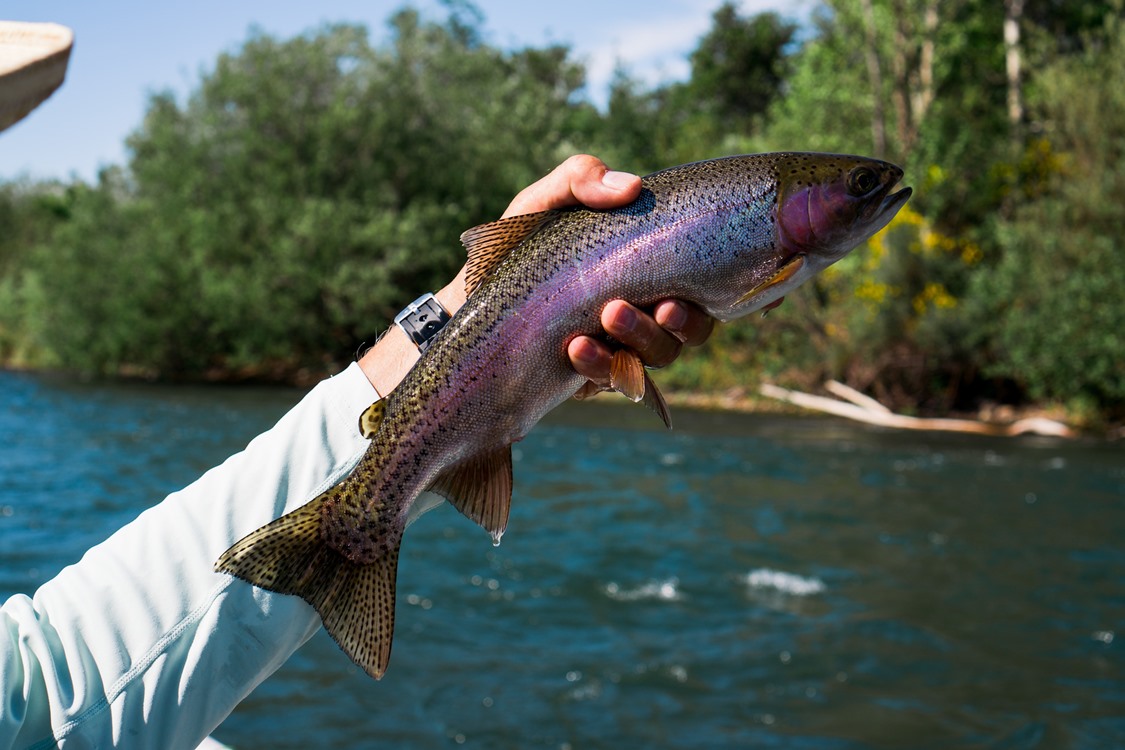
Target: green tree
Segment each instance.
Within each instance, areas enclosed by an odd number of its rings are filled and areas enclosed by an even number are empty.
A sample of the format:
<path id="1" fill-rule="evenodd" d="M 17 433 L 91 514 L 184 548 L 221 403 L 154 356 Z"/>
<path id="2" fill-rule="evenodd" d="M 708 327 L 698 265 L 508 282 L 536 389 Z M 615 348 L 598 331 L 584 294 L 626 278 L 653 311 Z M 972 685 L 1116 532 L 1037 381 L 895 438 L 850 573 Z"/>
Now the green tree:
<path id="1" fill-rule="evenodd" d="M 1032 107 L 1048 137 L 1043 143 L 1057 164 L 1047 193 L 1018 208 L 1011 220 L 1000 223 L 998 235 L 1002 257 L 991 271 L 976 278 L 975 298 L 991 317 L 990 333 L 996 349 L 991 372 L 1023 384 L 1034 398 L 1061 400 L 1089 409 L 1125 413 L 1125 310 L 1119 302 L 1125 295 L 1125 269 L 1119 261 L 1125 215 L 1119 196 L 1125 191 L 1125 23 L 1111 16 L 1103 33 L 1089 38 L 1084 52 L 1059 60 L 1036 77 Z"/>
<path id="2" fill-rule="evenodd" d="M 726 2 L 715 11 L 708 32 L 702 37 L 691 54 L 691 74 L 690 79 L 645 90 L 624 68 L 616 70 L 599 138 L 592 140 L 598 152 L 614 156 L 623 167 L 644 172 L 680 163 L 753 150 L 753 142 L 769 108 L 782 89 L 788 51 L 796 32 L 796 25 L 771 12 L 742 17 L 733 3 Z"/>
<path id="3" fill-rule="evenodd" d="M 29 270 L 36 247 L 49 241 L 57 227 L 67 219 L 69 214 L 65 197 L 65 188 L 57 183 L 34 184 L 14 182 L 0 187 L 0 289 L 0 362 L 28 363 L 34 356 L 36 347 L 29 337 L 25 322 L 28 317 L 26 291 Z"/>
<path id="4" fill-rule="evenodd" d="M 785 50 L 792 42 L 798 26 L 773 12 L 762 13 L 749 17 L 740 17 L 733 2 L 726 2 L 713 13 L 711 28 L 691 54 L 691 76 L 689 86 L 691 95 L 717 122 L 719 126 L 729 130 L 747 131 L 754 118 L 762 116 L 781 91 L 785 69 Z"/>
<path id="5" fill-rule="evenodd" d="M 467 227 L 496 218 L 512 194 L 558 161 L 560 141 L 579 107 L 571 101 L 582 83 L 582 71 L 562 46 L 503 52 L 482 43 L 471 18 L 459 5 L 444 23 L 427 21 L 410 9 L 390 18 L 391 41 L 373 48 L 361 26 L 332 26 L 282 42 L 257 32 L 237 51 L 223 55 L 182 105 L 168 92 L 152 97 L 143 124 L 129 139 L 129 169 L 109 176 L 93 188 L 75 187 L 69 219 L 46 247 L 32 284 L 44 340 L 65 361 L 86 369 L 114 371 L 127 364 L 148 372 L 196 377 L 209 372 L 290 375 L 299 368 L 327 368 L 378 332 L 413 294 L 449 279 L 464 259 L 457 237 Z M 96 296 L 79 299 L 81 258 L 96 259 Z M 44 273 L 53 262 L 75 263 L 73 272 Z"/>

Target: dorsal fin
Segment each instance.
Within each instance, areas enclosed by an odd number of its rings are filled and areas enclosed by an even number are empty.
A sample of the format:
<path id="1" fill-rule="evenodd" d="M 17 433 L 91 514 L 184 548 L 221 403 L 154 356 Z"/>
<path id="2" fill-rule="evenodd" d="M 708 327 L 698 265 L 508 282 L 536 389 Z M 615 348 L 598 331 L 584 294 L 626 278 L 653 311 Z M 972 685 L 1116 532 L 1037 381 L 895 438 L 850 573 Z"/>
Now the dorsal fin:
<path id="1" fill-rule="evenodd" d="M 359 419 L 359 429 L 362 436 L 367 439 L 373 438 L 377 431 L 385 415 L 385 401 L 380 399 L 364 410 Z"/>
<path id="2" fill-rule="evenodd" d="M 497 545 L 506 528 L 510 507 L 512 487 L 511 445 L 506 445 L 495 451 L 471 458 L 447 470 L 436 479 L 429 489 L 445 498 L 463 514 L 480 525 L 492 535 Z"/>
<path id="3" fill-rule="evenodd" d="M 490 272 L 521 242 L 558 216 L 562 212 L 555 210 L 541 212 L 510 217 L 475 227 L 465 231 L 461 236 L 461 241 L 468 253 L 468 259 L 466 267 L 466 295 L 470 296 Z"/>

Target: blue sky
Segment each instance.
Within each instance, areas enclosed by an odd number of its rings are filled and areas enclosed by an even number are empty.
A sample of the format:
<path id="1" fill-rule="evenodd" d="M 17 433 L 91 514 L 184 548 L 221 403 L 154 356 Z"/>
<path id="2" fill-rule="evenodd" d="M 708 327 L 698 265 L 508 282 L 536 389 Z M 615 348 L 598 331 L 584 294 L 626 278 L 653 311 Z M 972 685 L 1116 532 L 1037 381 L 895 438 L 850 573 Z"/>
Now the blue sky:
<path id="1" fill-rule="evenodd" d="M 4 20 L 57 22 L 74 29 L 76 40 L 65 84 L 27 119 L 0 134 L 0 181 L 20 177 L 94 180 L 99 166 L 125 163 L 124 138 L 140 123 L 149 93 L 170 88 L 182 95 L 192 89 L 220 53 L 237 49 L 253 25 L 281 38 L 292 36 L 327 22 L 360 22 L 369 28 L 376 43 L 385 37 L 385 21 L 406 0 L 197 0 L 191 3 L 161 3 L 150 0 L 3 0 L 0 15 Z M 565 42 L 588 67 L 588 93 L 595 102 L 604 100 L 607 84 L 619 60 L 636 76 L 649 83 L 680 79 L 688 74 L 687 55 L 709 26 L 711 16 L 722 0 L 569 0 L 565 3 L 542 4 L 523 0 L 479 0 L 475 4 L 484 13 L 487 42 L 505 48 Z M 745 15 L 772 9 L 791 17 L 806 17 L 813 0 L 743 0 L 737 4 Z M 433 18 L 445 16 L 437 0 L 415 0 L 409 4 Z"/>

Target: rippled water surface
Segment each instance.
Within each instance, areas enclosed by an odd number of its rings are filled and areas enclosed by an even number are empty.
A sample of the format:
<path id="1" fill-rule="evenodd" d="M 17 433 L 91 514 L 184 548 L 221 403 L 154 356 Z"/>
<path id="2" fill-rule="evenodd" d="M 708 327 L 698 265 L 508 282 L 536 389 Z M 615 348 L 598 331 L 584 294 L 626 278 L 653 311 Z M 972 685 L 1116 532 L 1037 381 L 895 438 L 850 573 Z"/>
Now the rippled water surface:
<path id="1" fill-rule="evenodd" d="M 1017 439 L 890 432 L 829 419 L 719 414 L 673 410 L 678 429 L 666 433 L 646 411 L 600 400 L 556 411 L 515 449 L 515 492 L 511 523 L 501 546 L 450 508 L 436 510 L 411 527 L 403 546 L 394 659 L 383 682 L 364 677 L 322 632 L 236 710 L 215 735 L 235 748 L 689 748 L 1125 748 L 1125 445 L 1088 440 Z M 297 391 L 72 384 L 65 381 L 0 372 L 0 597 L 33 588 L 148 506 L 239 449 L 301 397 Z"/>

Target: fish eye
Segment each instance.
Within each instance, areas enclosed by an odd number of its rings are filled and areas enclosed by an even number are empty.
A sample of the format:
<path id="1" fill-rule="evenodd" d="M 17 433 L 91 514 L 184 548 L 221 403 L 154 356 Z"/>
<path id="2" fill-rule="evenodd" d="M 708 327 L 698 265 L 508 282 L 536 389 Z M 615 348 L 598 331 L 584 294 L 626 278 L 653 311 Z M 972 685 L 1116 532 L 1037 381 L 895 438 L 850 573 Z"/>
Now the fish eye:
<path id="1" fill-rule="evenodd" d="M 848 193 L 854 196 L 861 196 L 865 195 L 877 187 L 879 182 L 877 174 L 870 168 L 861 166 L 852 170 L 848 176 L 847 183 L 847 189 Z"/>

